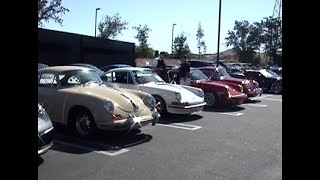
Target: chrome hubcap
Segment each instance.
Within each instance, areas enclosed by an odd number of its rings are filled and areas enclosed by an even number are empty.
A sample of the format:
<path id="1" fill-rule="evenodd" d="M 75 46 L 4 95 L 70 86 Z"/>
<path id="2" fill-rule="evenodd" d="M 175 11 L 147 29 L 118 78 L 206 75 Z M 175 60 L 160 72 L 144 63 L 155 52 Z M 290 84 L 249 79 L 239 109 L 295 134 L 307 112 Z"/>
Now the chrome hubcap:
<path id="1" fill-rule="evenodd" d="M 162 113 L 161 112 L 163 108 L 162 106 L 163 106 L 160 100 L 158 99 L 156 99 L 156 108 L 158 113 Z"/>
<path id="2" fill-rule="evenodd" d="M 209 94 L 205 94 L 205 98 L 204 96 L 205 102 L 206 102 L 208 106 L 212 106 L 214 104 L 215 98 L 213 95 L 208 93 Z"/>
<path id="3" fill-rule="evenodd" d="M 84 114 L 76 121 L 76 126 L 77 130 L 79 133 L 79 134 L 83 135 L 87 135 L 90 128 L 90 123 L 91 123 L 89 119 L 88 115 Z"/>
<path id="4" fill-rule="evenodd" d="M 280 92 L 282 88 L 280 84 L 280 83 L 277 82 L 273 84 L 272 87 L 272 92 L 277 93 L 279 93 Z"/>

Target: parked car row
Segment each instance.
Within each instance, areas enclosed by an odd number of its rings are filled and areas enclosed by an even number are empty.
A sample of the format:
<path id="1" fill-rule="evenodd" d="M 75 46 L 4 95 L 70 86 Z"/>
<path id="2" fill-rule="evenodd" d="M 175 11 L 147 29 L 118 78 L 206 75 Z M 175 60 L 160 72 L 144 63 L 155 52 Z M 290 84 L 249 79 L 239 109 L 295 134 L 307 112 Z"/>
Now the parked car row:
<path id="1" fill-rule="evenodd" d="M 265 86 L 270 88 L 272 92 L 278 92 L 282 90 L 281 80 L 268 70 L 246 71 L 246 75 L 247 79 L 239 79 L 231 77 L 223 66 L 211 66 L 191 68 L 190 77 L 190 86 L 180 85 L 179 80 L 178 66 L 169 69 L 168 74 L 170 83 L 165 82 L 159 75 L 150 68 L 134 67 L 127 65 L 117 64 L 104 67 L 104 71 L 90 64 L 78 64 L 80 63 L 63 66 L 54 66 L 50 67 L 44 64 L 38 64 L 38 98 L 39 102 L 38 119 L 38 133 L 39 137 L 38 144 L 39 148 L 37 153 L 40 155 L 46 152 L 52 145 L 53 126 L 51 122 L 69 127 L 77 135 L 81 137 L 89 137 L 99 130 L 110 131 L 122 131 L 127 132 L 132 130 L 141 128 L 149 124 L 156 125 L 161 115 L 169 113 L 173 114 L 186 115 L 202 111 L 205 106 L 234 106 L 239 105 L 249 98 L 260 95 L 266 90 Z M 255 77 L 256 72 L 262 74 Z M 276 80 L 271 82 L 270 78 Z"/>
<path id="2" fill-rule="evenodd" d="M 191 60 L 193 61 L 188 61 L 190 65 L 190 67 L 200 68 L 209 67 L 221 67 L 221 69 L 225 69 L 226 73 L 223 73 L 224 76 L 229 76 L 240 79 L 246 79 L 252 81 L 253 81 L 257 84 L 262 88 L 264 92 L 270 92 L 276 94 L 281 94 L 282 92 L 282 69 L 281 67 L 259 68 L 255 68 L 250 65 L 251 64 L 245 63 L 236 64 L 234 63 L 225 63 L 222 61 L 218 61 L 219 65 L 217 66 L 217 65 L 216 61 L 200 60 Z M 209 76 L 211 75 L 207 74 L 205 74 Z"/>

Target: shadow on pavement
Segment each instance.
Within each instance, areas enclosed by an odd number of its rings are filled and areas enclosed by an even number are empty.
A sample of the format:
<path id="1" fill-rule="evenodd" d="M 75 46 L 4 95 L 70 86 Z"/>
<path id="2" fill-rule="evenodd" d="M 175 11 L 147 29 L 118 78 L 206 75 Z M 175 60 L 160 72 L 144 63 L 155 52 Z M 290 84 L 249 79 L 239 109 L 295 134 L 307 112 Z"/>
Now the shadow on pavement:
<path id="1" fill-rule="evenodd" d="M 42 157 L 38 156 L 38 166 L 40 166 L 44 161 Z"/>
<path id="2" fill-rule="evenodd" d="M 197 114 L 185 115 L 169 114 L 168 115 L 162 116 L 160 118 L 158 122 L 162 124 L 178 123 L 194 121 L 198 120 L 203 118 L 203 116 Z"/>
<path id="3" fill-rule="evenodd" d="M 241 111 L 245 109 L 244 107 L 236 106 L 232 107 L 206 107 L 202 110 L 204 111 L 211 112 L 236 112 Z"/>
<path id="4" fill-rule="evenodd" d="M 60 128 L 56 132 L 54 136 L 54 146 L 50 149 L 53 150 L 63 152 L 76 154 L 80 154 L 89 153 L 93 151 L 106 151 L 111 152 L 138 145 L 144 143 L 149 142 L 153 137 L 150 135 L 141 133 L 141 130 L 135 130 L 128 133 L 122 132 L 124 133 L 112 133 L 108 132 L 98 131 L 95 136 L 88 138 L 82 138 L 75 135 L 68 130 L 68 128 Z"/>
<path id="5" fill-rule="evenodd" d="M 246 101 L 242 104 L 255 103 L 259 103 L 262 101 L 260 100 L 252 99 L 249 99 L 245 100 Z"/>

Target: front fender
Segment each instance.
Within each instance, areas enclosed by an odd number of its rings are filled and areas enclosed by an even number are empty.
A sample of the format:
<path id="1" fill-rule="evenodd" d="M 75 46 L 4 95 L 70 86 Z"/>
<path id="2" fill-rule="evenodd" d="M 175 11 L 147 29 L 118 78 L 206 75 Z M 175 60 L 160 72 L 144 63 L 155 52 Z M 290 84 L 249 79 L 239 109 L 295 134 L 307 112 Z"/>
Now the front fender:
<path id="1" fill-rule="evenodd" d="M 182 85 L 176 85 L 174 86 L 179 86 L 184 88 L 192 92 L 196 95 L 200 97 L 203 97 L 204 95 L 204 93 L 202 89 L 200 88 L 190 86 Z"/>

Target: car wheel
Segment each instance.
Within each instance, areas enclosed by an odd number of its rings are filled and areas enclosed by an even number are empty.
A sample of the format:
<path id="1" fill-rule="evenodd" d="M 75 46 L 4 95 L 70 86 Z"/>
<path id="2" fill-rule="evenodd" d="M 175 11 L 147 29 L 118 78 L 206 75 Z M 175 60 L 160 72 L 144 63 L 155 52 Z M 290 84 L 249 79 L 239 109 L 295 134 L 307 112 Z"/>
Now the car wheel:
<path id="1" fill-rule="evenodd" d="M 215 95 L 213 93 L 209 92 L 205 92 L 204 95 L 204 99 L 207 104 L 205 105 L 212 107 L 210 106 L 214 106 L 216 103 L 217 99 Z"/>
<path id="2" fill-rule="evenodd" d="M 274 82 L 271 86 L 271 92 L 275 94 L 279 94 L 282 90 L 282 84 L 279 82 Z"/>
<path id="3" fill-rule="evenodd" d="M 80 110 L 82 111 L 77 111 L 75 114 L 74 124 L 76 132 L 79 136 L 83 137 L 87 137 L 92 136 L 95 130 L 95 123 L 92 115 L 89 111 L 85 110 Z"/>
<path id="4" fill-rule="evenodd" d="M 155 95 L 153 95 L 156 101 L 156 107 L 157 111 L 159 114 L 163 114 L 167 113 L 166 106 L 166 104 L 162 97 Z"/>

